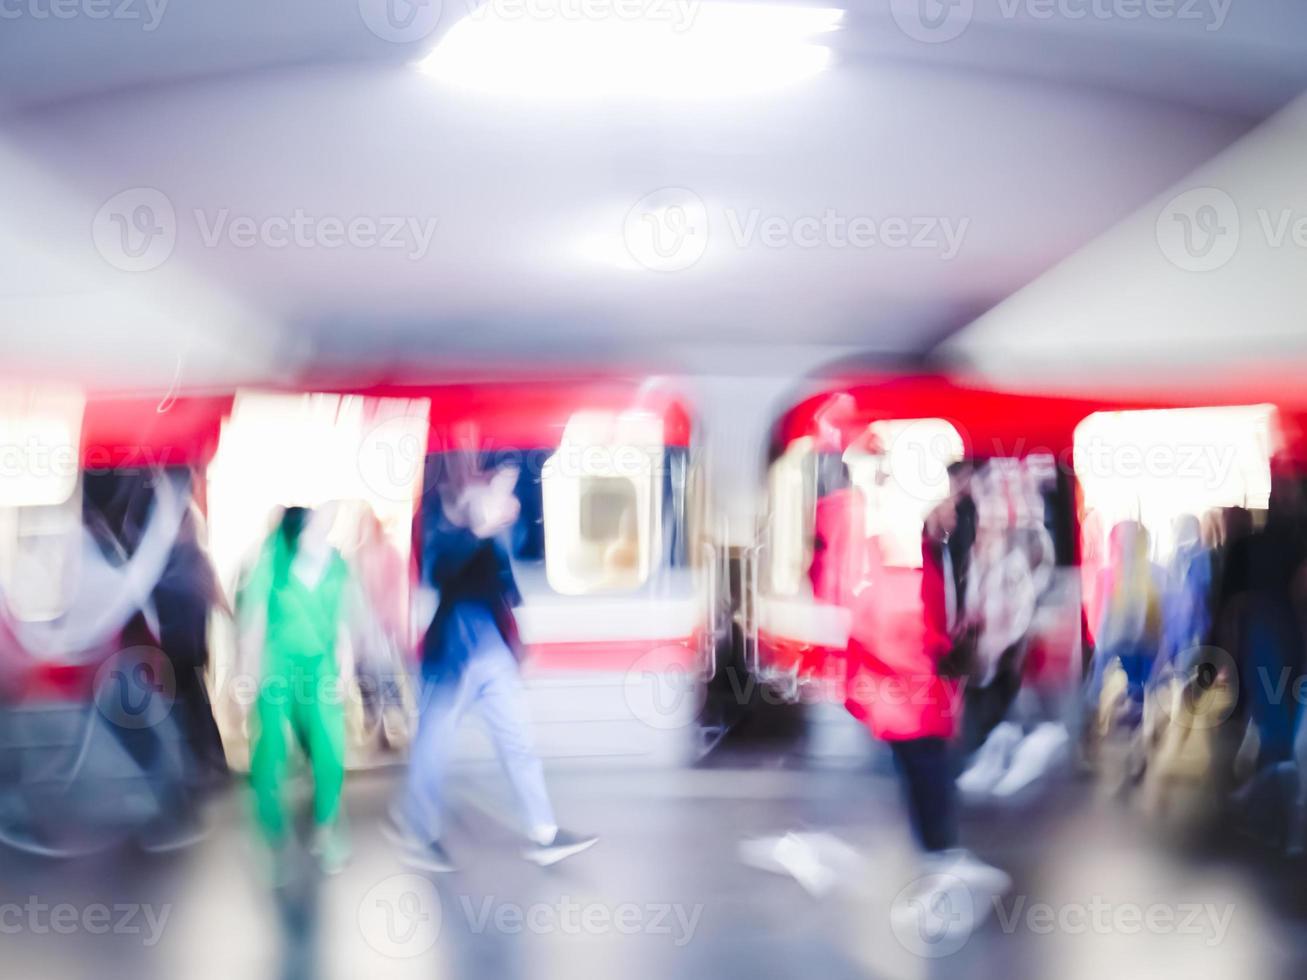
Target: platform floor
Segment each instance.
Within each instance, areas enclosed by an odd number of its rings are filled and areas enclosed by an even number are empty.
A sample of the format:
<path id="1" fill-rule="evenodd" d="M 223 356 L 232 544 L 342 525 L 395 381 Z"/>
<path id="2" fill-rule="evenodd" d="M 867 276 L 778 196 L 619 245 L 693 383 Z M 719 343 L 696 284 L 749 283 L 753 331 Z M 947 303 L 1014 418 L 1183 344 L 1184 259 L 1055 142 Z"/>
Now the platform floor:
<path id="1" fill-rule="evenodd" d="M 346 789 L 355 855 L 343 875 L 324 879 L 309 874 L 279 892 L 269 887 L 269 864 L 251 839 L 240 792 L 214 802 L 209 838 L 188 852 L 151 858 L 123 848 L 76 861 L 52 862 L 6 854 L 0 860 L 1 975 L 19 980 L 74 978 L 448 977 L 463 980 L 737 978 L 970 977 L 1124 980 L 1132 977 L 1283 978 L 1307 976 L 1307 895 L 1303 868 L 1236 846 L 1196 854 L 1178 850 L 1118 803 L 1100 799 L 1091 785 L 1066 778 L 1036 798 L 1009 807 L 968 809 L 963 832 L 971 848 L 1013 874 L 1014 888 L 953 950 L 925 947 L 891 923 L 894 900 L 920 873 L 907 842 L 893 778 L 883 771 L 815 771 L 784 767 L 764 758 L 722 768 L 647 772 L 551 770 L 551 787 L 564 824 L 603 835 L 596 848 L 550 870 L 520 860 L 498 772 L 473 770 L 460 776 L 448 844 L 463 870 L 430 879 L 407 871 L 378 829 L 398 773 L 358 773 Z M 834 877 L 833 888 L 816 895 L 792 876 L 755 869 L 739 859 L 740 840 L 792 830 L 821 835 L 802 878 Z M 112 922 L 97 919 L 96 905 L 109 907 Z"/>

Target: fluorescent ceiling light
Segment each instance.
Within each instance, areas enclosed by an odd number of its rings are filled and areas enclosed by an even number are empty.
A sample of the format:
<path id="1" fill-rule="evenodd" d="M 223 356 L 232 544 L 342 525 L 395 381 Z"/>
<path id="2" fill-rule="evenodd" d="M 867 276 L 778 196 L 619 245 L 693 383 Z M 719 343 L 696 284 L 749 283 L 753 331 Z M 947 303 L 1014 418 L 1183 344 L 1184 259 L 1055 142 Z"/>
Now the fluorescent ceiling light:
<path id="1" fill-rule="evenodd" d="M 455 24 L 418 68 L 454 87 L 507 96 L 555 98 L 648 97 L 682 99 L 731 97 L 776 90 L 820 72 L 830 63 L 831 49 L 809 41 L 813 36 L 838 29 L 843 10 L 774 4 L 655 0 L 491 0 Z"/>

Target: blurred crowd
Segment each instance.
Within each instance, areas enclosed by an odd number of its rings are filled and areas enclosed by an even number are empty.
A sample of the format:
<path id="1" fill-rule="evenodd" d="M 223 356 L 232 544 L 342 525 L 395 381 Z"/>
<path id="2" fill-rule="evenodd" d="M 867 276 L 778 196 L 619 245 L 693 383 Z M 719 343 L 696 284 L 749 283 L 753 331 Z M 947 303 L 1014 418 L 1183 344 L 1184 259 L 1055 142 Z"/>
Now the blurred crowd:
<path id="1" fill-rule="evenodd" d="M 360 745 L 409 763 L 386 827 L 407 863 L 433 872 L 457 866 L 442 837 L 451 746 L 467 714 L 479 715 L 497 752 L 519 811 L 525 858 L 546 865 L 586 850 L 596 839 L 558 827 L 523 701 L 517 582 L 505 538 L 520 517 L 517 470 L 467 457 L 443 467 L 414 523 L 412 562 L 403 557 L 375 512 L 358 501 L 275 508 L 230 584 L 213 571 L 192 473 L 183 469 L 85 473 L 78 494 L 56 507 L 17 509 L 0 582 L 0 837 L 24 851 L 68 856 L 129 839 L 152 852 L 182 847 L 203 836 L 205 801 L 230 782 L 229 761 L 248 762 L 251 814 L 280 882 L 304 852 L 328 873 L 343 869 L 352 851 L 341 799 Z M 1265 511 L 1237 507 L 1171 516 L 1163 554 L 1156 529 L 1130 519 L 1106 529 L 1096 511 L 1082 516 L 1078 548 L 1063 502 L 1069 482 L 1048 458 L 959 461 L 947 468 L 947 490 L 920 519 L 919 552 L 907 555 L 885 515 L 893 474 L 882 454 L 816 499 L 808 580 L 813 600 L 849 613 L 842 702 L 894 756 L 912 829 L 925 867 L 993 895 L 1009 888 L 1008 876 L 962 846 L 959 810 L 970 799 L 1001 800 L 1034 790 L 1052 776 L 1088 771 L 1108 792 L 1139 801 L 1155 817 L 1195 831 L 1226 821 L 1289 853 L 1302 853 L 1307 825 L 1307 734 L 1301 705 L 1307 577 L 1307 515 L 1300 481 L 1277 472 Z M 309 775 L 312 802 L 300 814 L 289 786 L 299 768 Z M 215 669 L 214 636 L 234 644 L 225 669 Z"/>
<path id="2" fill-rule="evenodd" d="M 1194 830 L 1227 820 L 1268 844 L 1299 855 L 1307 817 L 1298 773 L 1307 765 L 1307 733 L 1303 727 L 1304 615 L 1307 611 L 1307 520 L 1301 482 L 1289 473 L 1277 473 L 1264 512 L 1235 507 L 1174 517 L 1171 553 L 1159 561 L 1148 528 L 1132 520 L 1112 527 L 1105 555 L 1087 547 L 1082 560 L 1086 612 L 1094 643 L 1085 691 L 1085 749 L 1121 791 L 1140 784 L 1147 807 L 1160 817 L 1185 820 Z"/>

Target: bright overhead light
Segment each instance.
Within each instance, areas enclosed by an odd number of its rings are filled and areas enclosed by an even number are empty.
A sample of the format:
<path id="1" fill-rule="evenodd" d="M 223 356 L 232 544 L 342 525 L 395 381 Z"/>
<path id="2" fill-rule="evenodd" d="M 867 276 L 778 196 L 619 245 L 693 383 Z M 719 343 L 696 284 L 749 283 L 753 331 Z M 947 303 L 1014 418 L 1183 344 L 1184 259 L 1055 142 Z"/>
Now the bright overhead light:
<path id="1" fill-rule="evenodd" d="M 830 63 L 830 48 L 810 41 L 813 36 L 838 29 L 843 11 L 829 8 L 688 0 L 490 0 L 455 24 L 418 68 L 454 87 L 507 96 L 557 98 L 654 97 L 681 99 L 730 97 L 776 90 L 822 71 Z"/>

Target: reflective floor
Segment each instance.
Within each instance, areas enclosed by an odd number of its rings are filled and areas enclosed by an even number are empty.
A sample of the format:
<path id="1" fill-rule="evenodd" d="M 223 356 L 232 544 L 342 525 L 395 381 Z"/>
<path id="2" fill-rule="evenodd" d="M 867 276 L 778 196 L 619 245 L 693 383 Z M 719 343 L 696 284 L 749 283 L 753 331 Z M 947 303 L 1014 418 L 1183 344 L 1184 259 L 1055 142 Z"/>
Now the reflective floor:
<path id="1" fill-rule="evenodd" d="M 756 757 L 731 767 L 658 772 L 588 772 L 556 768 L 549 776 L 564 824 L 603 836 L 596 848 L 552 868 L 540 869 L 521 860 L 496 770 L 472 770 L 460 778 L 448 846 L 462 870 L 433 878 L 406 870 L 379 829 L 397 772 L 357 773 L 347 788 L 354 856 L 343 874 L 325 879 L 294 862 L 276 870 L 249 837 L 244 798 L 235 791 L 213 804 L 210 837 L 190 851 L 164 858 L 122 850 L 59 864 L 5 854 L 0 887 L 5 977 L 457 977 L 461 978 L 872 977 L 1299 977 L 1307 974 L 1307 890 L 1300 887 L 1303 870 L 1240 845 L 1181 851 L 1087 782 L 1067 779 L 1012 807 L 967 811 L 963 838 L 975 852 L 1012 873 L 1014 887 L 1002 898 L 979 897 L 964 924 L 942 936 L 904 925 L 891 913 L 922 873 L 908 845 L 893 778 L 885 771 L 802 770 Z M 752 845 L 778 858 L 770 872 L 744 862 L 740 841 L 797 831 L 783 846 Z"/>

